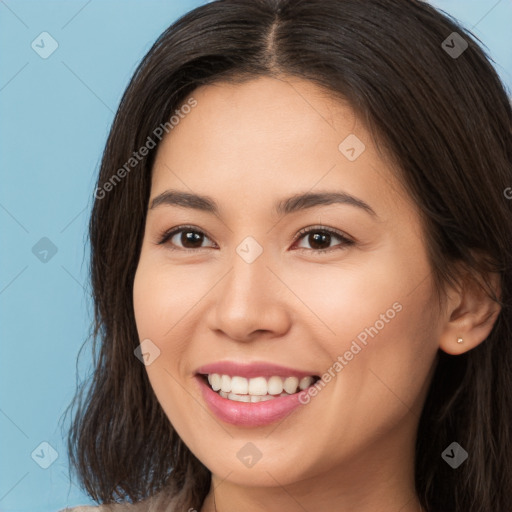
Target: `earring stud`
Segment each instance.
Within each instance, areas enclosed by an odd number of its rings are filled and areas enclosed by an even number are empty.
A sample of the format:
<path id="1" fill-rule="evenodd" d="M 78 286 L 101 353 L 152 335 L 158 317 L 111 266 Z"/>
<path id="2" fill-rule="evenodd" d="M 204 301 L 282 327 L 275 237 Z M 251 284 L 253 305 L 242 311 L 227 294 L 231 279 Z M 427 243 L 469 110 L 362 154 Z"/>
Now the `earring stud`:
<path id="1" fill-rule="evenodd" d="M 457 343 L 462 344 L 464 341 L 462 337 L 458 337 L 457 339 Z"/>

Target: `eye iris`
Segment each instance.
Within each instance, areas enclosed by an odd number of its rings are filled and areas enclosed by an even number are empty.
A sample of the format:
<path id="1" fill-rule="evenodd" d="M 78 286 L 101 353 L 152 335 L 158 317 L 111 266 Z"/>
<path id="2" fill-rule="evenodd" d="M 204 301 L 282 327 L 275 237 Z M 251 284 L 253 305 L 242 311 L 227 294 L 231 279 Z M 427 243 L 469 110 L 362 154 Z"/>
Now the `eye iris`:
<path id="1" fill-rule="evenodd" d="M 330 243 L 330 235 L 326 233 L 322 233 L 316 232 L 314 233 L 310 233 L 309 236 L 309 240 L 308 240 L 311 246 L 315 249 L 324 249 L 329 247 Z M 327 247 L 316 247 L 314 246 L 319 244 L 321 245 L 323 244 L 327 244 Z"/>
<path id="2" fill-rule="evenodd" d="M 184 247 L 187 247 L 187 244 L 192 244 L 192 248 L 200 247 L 203 241 L 204 236 L 199 233 L 191 231 L 184 231 L 181 235 L 181 242 Z"/>

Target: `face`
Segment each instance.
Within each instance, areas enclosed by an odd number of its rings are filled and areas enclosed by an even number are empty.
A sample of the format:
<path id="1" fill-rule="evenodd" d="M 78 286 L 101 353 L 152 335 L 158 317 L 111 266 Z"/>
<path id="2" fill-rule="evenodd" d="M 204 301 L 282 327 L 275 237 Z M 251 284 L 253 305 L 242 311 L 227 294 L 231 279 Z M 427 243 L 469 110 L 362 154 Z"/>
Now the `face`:
<path id="1" fill-rule="evenodd" d="M 145 233 L 134 285 L 134 305 L 138 334 L 153 355 L 146 368 L 152 387 L 168 418 L 187 446 L 213 473 L 238 484 L 289 485 L 325 474 L 354 474 L 354 461 L 384 465 L 412 459 L 415 430 L 438 347 L 432 278 L 418 213 L 395 177 L 394 170 L 372 143 L 372 138 L 349 106 L 331 98 L 314 84 L 297 79 L 260 78 L 243 84 L 219 84 L 201 87 L 191 95 L 198 103 L 161 141 L 154 165 Z M 202 375 L 209 375 L 213 386 L 224 393 L 215 392 Z M 321 377 L 314 385 L 308 377 Z"/>

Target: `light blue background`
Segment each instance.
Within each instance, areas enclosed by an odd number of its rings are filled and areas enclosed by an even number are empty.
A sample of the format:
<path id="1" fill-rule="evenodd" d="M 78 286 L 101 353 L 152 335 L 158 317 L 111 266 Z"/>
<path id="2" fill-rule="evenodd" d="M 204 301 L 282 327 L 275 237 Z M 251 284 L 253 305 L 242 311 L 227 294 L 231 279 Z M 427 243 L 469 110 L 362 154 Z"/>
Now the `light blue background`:
<path id="1" fill-rule="evenodd" d="M 68 477 L 67 456 L 59 421 L 74 392 L 78 351 L 88 335 L 92 308 L 88 298 L 86 229 L 100 157 L 120 97 L 137 64 L 160 33 L 180 15 L 205 2 L 201 0 L 165 1 L 93 0 L 85 1 L 38 1 L 0 0 L 0 40 L 2 55 L 0 78 L 0 157 L 2 175 L 0 194 L 0 231 L 3 237 L 0 265 L 0 321 L 2 348 L 0 363 L 1 392 L 0 409 L 0 512 L 54 512 L 68 505 L 93 504 Z M 512 90 L 512 0 L 438 0 L 432 3 L 458 18 L 486 44 L 504 81 Z M 32 41 L 43 31 L 49 32 L 58 43 L 58 49 L 47 59 L 42 59 L 31 47 Z M 42 441 L 50 443 L 58 453 L 56 461 L 45 471 L 30 456 Z M 48 237 L 57 248 L 57 253 L 45 264 L 32 253 L 32 247 L 43 237 Z M 88 344 L 80 360 L 80 376 L 84 376 L 90 362 L 90 348 Z M 38 449 L 39 461 L 47 457 Z"/>

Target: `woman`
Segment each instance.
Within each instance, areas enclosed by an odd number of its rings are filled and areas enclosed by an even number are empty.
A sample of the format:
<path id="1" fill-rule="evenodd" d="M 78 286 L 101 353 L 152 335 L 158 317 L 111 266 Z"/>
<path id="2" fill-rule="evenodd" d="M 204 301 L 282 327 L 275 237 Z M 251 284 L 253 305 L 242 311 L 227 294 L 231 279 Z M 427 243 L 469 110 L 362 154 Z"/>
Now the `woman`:
<path id="1" fill-rule="evenodd" d="M 97 353 L 89 392 L 78 394 L 69 443 L 71 460 L 86 491 L 106 510 L 231 511 L 485 512 L 509 510 L 512 490 L 511 312 L 512 226 L 512 112 L 504 87 L 473 35 L 424 2 L 395 0 L 218 0 L 191 11 L 164 32 L 141 63 L 123 97 L 104 152 L 90 225 Z"/>

